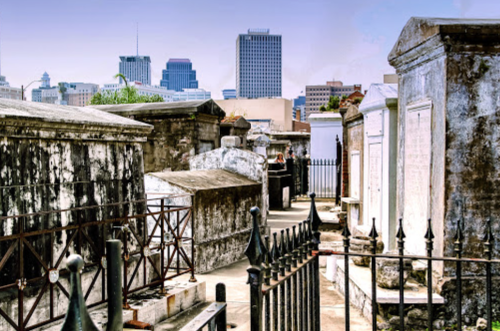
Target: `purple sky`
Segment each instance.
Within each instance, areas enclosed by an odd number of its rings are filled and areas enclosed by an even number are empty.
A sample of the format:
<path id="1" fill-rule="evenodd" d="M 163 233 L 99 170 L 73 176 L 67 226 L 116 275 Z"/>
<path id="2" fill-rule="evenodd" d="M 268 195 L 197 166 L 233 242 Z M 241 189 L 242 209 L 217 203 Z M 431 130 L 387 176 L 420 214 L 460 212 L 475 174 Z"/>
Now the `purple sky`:
<path id="1" fill-rule="evenodd" d="M 139 23 L 139 51 L 141 55 L 150 55 L 152 60 L 152 84 L 159 84 L 161 72 L 169 58 L 191 58 L 201 87 L 211 91 L 214 98 L 220 98 L 222 88 L 235 88 L 235 43 L 238 33 L 246 33 L 248 28 L 269 28 L 271 33 L 283 35 L 283 97 L 294 98 L 310 84 L 321 84 L 328 80 L 341 80 L 346 84 L 361 83 L 366 90 L 370 83 L 381 82 L 383 74 L 394 72 L 387 62 L 387 56 L 404 25 L 411 16 L 500 18 L 500 2 L 484 0 L 275 0 L 230 1 L 220 0 L 93 0 L 75 1 L 35 0 L 14 1 L 0 0 L 0 26 L 1 70 L 13 87 L 19 87 L 41 77 L 44 70 L 50 74 L 52 86 L 60 81 L 89 82 L 101 84 L 114 82 L 113 75 L 118 72 L 119 55 L 134 55 L 136 51 L 136 23 Z"/>

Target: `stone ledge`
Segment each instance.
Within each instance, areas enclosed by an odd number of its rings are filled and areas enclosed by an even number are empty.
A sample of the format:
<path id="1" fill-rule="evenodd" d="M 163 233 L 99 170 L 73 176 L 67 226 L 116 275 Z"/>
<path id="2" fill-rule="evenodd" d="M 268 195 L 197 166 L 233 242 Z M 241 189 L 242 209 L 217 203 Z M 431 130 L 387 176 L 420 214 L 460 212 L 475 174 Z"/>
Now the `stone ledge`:
<path id="1" fill-rule="evenodd" d="M 159 288 L 145 290 L 130 296 L 129 303 L 131 309 L 123 309 L 123 321 L 124 323 L 135 318 L 140 321 L 155 325 L 163 321 L 189 309 L 197 304 L 206 302 L 206 282 L 198 282 L 192 283 L 188 282 L 166 281 L 165 286 L 169 293 L 165 295 L 158 294 Z M 105 331 L 107 326 L 107 305 L 103 304 L 89 311 L 91 317 L 99 330 Z M 63 318 L 55 323 L 34 329 L 34 331 L 59 331 L 63 322 Z"/>
<path id="2" fill-rule="evenodd" d="M 365 296 L 365 300 L 372 300 L 371 285 L 371 272 L 370 268 L 356 266 L 351 260 L 349 264 L 350 287 L 356 287 L 356 293 L 359 293 Z M 408 281 L 405 287 L 405 293 L 404 304 L 427 304 L 427 288 L 416 283 Z M 399 304 L 399 290 L 397 289 L 393 290 L 377 287 L 377 303 L 382 304 Z M 344 293 L 344 260 L 339 259 L 337 262 L 336 282 L 341 292 Z M 437 293 L 433 293 L 432 304 L 444 304 L 445 302 L 444 298 Z M 351 303 L 355 304 L 355 300 Z"/>

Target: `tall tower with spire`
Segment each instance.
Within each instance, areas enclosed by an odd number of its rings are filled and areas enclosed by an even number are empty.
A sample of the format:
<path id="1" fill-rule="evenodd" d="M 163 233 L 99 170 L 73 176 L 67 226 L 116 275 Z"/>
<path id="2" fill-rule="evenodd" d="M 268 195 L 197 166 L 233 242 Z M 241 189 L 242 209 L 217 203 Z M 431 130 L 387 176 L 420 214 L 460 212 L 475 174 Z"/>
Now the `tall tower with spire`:
<path id="1" fill-rule="evenodd" d="M 136 45 L 136 56 L 120 56 L 119 73 L 123 74 L 129 82 L 137 81 L 145 85 L 151 85 L 151 61 L 150 56 L 139 56 L 139 43 L 138 26 L 137 24 Z M 120 84 L 124 83 L 120 77 Z"/>

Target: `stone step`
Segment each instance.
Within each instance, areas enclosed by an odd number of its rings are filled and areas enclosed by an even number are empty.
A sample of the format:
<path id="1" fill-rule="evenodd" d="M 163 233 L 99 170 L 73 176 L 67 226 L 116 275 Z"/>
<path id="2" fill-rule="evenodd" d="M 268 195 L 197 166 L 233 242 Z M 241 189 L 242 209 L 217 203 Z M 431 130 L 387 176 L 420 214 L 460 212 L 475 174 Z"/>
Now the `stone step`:
<path id="1" fill-rule="evenodd" d="M 164 283 L 168 293 L 163 295 L 159 294 L 158 288 L 153 289 L 149 289 L 130 295 L 128 301 L 131 309 L 123 309 L 123 323 L 132 320 L 136 320 L 150 324 L 155 325 L 186 311 L 193 307 L 206 302 L 206 282 L 190 282 L 168 281 Z M 99 330 L 105 331 L 107 326 L 107 305 L 104 304 L 89 310 L 89 314 Z M 64 320 L 60 320 L 51 324 L 39 328 L 33 329 L 36 331 L 60 331 L 63 321 Z"/>

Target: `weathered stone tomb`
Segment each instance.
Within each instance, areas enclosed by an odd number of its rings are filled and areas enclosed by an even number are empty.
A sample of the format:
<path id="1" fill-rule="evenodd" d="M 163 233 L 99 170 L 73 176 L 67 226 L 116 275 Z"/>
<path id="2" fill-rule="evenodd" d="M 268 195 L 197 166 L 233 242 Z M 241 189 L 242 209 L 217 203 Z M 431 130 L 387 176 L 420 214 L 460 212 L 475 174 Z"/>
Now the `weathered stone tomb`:
<path id="1" fill-rule="evenodd" d="M 483 257 L 483 241 L 487 220 L 492 220 L 493 236 L 498 239 L 500 228 L 500 206 L 499 191 L 500 165 L 499 158 L 500 142 L 498 131 L 500 120 L 499 102 L 500 94 L 500 20 L 412 18 L 407 23 L 389 56 L 389 63 L 396 68 L 399 78 L 398 155 L 397 172 L 397 216 L 402 217 L 406 232 L 413 234 L 407 237 L 407 249 L 412 253 L 425 254 L 426 219 L 431 217 L 435 236 L 434 255 L 454 256 L 454 240 L 459 220 L 463 220 L 463 255 L 469 257 Z M 485 317 L 485 266 L 467 262 L 463 267 L 464 279 L 464 293 L 470 293 L 463 298 L 464 319 L 466 323 L 475 323 L 477 317 Z M 449 263 L 435 265 L 438 288 L 448 302 L 453 302 L 455 295 L 455 264 Z M 493 247 L 493 258 L 498 258 L 500 241 L 495 239 Z M 498 320 L 500 308 L 497 300 L 493 306 L 494 320 Z M 445 305 L 451 314 L 456 305 Z M 498 268 L 494 267 L 493 274 L 498 274 Z M 493 289 L 499 289 L 496 280 Z"/>
<path id="2" fill-rule="evenodd" d="M 189 158 L 197 154 L 218 148 L 220 143 L 220 123 L 226 114 L 212 99 L 208 100 L 162 103 L 129 104 L 117 105 L 93 106 L 95 108 L 153 125 L 154 129 L 148 137 L 144 149 L 144 173 L 169 170 L 176 171 L 189 169 Z"/>
<path id="3" fill-rule="evenodd" d="M 201 273 L 207 272 L 230 264 L 241 259 L 246 248 L 252 227 L 251 216 L 249 211 L 252 206 L 262 206 L 262 184 L 241 175 L 220 169 L 211 170 L 200 170 L 151 173 L 145 175 L 145 185 L 148 193 L 169 193 L 193 195 L 193 227 L 189 224 L 186 231 L 193 234 L 195 245 L 195 264 L 196 272 Z M 187 196 L 184 204 L 191 202 L 191 197 Z"/>

